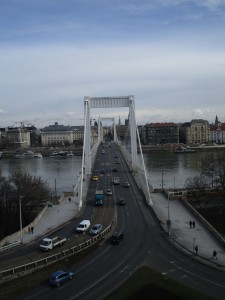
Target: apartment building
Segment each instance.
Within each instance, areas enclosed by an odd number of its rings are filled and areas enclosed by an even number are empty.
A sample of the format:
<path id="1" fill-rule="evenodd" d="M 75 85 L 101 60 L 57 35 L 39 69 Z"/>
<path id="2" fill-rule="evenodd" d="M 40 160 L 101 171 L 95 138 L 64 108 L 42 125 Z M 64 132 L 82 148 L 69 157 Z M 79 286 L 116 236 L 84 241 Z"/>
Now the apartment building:
<path id="1" fill-rule="evenodd" d="M 9 148 L 14 149 L 24 149 L 29 148 L 31 144 L 30 134 L 31 130 L 25 127 L 7 127 L 5 131 L 5 137 L 7 141 Z"/>
<path id="2" fill-rule="evenodd" d="M 187 144 L 197 145 L 202 144 L 207 144 L 211 143 L 210 126 L 207 120 L 199 119 L 194 119 L 190 122 L 187 122 L 182 124 L 180 127 L 180 142 Z"/>
<path id="3" fill-rule="evenodd" d="M 210 138 L 212 142 L 213 143 L 220 144 L 224 144 L 225 142 L 225 123 L 223 123 L 217 122 L 219 123 L 210 125 Z"/>
<path id="4" fill-rule="evenodd" d="M 171 122 L 172 123 L 153 123 L 147 124 L 143 127 L 139 127 L 139 131 L 141 134 L 141 140 L 143 144 L 150 145 L 154 145 L 172 143 L 179 143 L 179 125 Z"/>

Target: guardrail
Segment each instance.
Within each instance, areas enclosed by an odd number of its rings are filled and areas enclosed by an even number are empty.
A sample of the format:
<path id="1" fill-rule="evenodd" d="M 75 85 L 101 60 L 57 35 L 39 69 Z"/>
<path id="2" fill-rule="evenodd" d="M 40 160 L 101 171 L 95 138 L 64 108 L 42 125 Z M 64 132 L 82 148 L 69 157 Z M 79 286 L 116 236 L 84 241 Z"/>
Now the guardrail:
<path id="1" fill-rule="evenodd" d="M 73 247 L 70 247 L 66 249 L 52 255 L 39 260 L 34 261 L 20 266 L 14 267 L 10 269 L 4 270 L 0 272 L 0 284 L 4 283 L 11 280 L 24 276 L 30 273 L 32 273 L 40 269 L 48 266 L 67 257 L 71 256 L 84 250 L 88 248 L 104 237 L 104 236 L 112 230 L 113 226 L 116 223 L 112 222 L 106 229 L 96 236 L 80 244 Z"/>
<path id="2" fill-rule="evenodd" d="M 15 241 L 13 242 L 8 244 L 2 247 L 0 247 L 0 252 L 8 251 L 17 246 L 22 242 L 18 241 Z"/>

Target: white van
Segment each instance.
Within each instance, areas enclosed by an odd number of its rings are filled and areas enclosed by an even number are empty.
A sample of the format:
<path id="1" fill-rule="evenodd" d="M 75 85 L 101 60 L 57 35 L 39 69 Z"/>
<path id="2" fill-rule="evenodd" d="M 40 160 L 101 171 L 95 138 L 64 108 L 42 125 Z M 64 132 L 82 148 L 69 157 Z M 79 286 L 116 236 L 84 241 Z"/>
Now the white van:
<path id="1" fill-rule="evenodd" d="M 88 220 L 84 220 L 81 222 L 80 223 L 76 229 L 76 232 L 79 233 L 84 233 L 90 226 L 90 221 Z"/>
<path id="2" fill-rule="evenodd" d="M 115 185 L 119 185 L 120 183 L 120 178 L 118 177 L 114 177 L 113 180 L 113 184 Z"/>

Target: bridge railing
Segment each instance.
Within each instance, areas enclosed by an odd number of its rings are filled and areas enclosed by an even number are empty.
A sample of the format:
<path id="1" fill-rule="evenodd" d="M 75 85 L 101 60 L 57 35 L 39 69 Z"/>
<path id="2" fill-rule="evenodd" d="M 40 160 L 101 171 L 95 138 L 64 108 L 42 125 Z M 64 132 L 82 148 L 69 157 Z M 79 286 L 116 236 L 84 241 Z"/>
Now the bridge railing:
<path id="1" fill-rule="evenodd" d="M 40 269 L 48 266 L 67 257 L 71 256 L 84 250 L 88 248 L 96 243 L 100 240 L 104 238 L 112 229 L 115 224 L 115 221 L 112 221 L 112 222 L 106 229 L 96 236 L 92 237 L 94 238 L 89 239 L 78 245 L 71 247 L 70 246 L 66 249 L 62 250 L 59 252 L 49 256 L 42 259 L 36 260 L 29 263 L 11 268 L 0 272 L 0 284 L 4 283 L 4 282 L 24 276 L 30 273 L 32 273 Z"/>

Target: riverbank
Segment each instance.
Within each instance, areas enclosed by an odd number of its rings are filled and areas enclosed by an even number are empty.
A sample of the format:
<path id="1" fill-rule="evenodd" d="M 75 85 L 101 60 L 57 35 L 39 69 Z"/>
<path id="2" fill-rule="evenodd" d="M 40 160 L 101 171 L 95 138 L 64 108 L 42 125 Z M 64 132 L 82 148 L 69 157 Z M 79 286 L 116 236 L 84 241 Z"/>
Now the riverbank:
<path id="1" fill-rule="evenodd" d="M 50 157 L 50 155 L 54 152 L 65 151 L 72 152 L 74 156 L 82 156 L 83 151 L 83 147 L 81 146 L 73 146 L 69 147 L 56 147 L 52 148 L 40 147 L 30 147 L 29 150 L 35 153 L 42 153 L 40 154 L 44 157 Z M 7 150 L 3 151 L 3 158 L 10 158 L 15 157 L 15 155 L 22 153 L 26 151 L 21 149 L 20 151 L 11 150 Z"/>
<path id="2" fill-rule="evenodd" d="M 142 152 L 145 153 L 151 152 L 168 151 L 174 151 L 177 145 L 173 144 L 166 144 L 164 145 L 142 145 Z M 198 152 L 215 151 L 225 151 L 225 145 L 200 145 L 196 146 L 190 146 L 189 149 L 193 150 L 197 151 L 192 153 L 194 153 Z M 140 152 L 140 148 L 138 146 L 138 152 Z M 182 145 L 182 146 L 186 147 L 188 145 Z"/>

